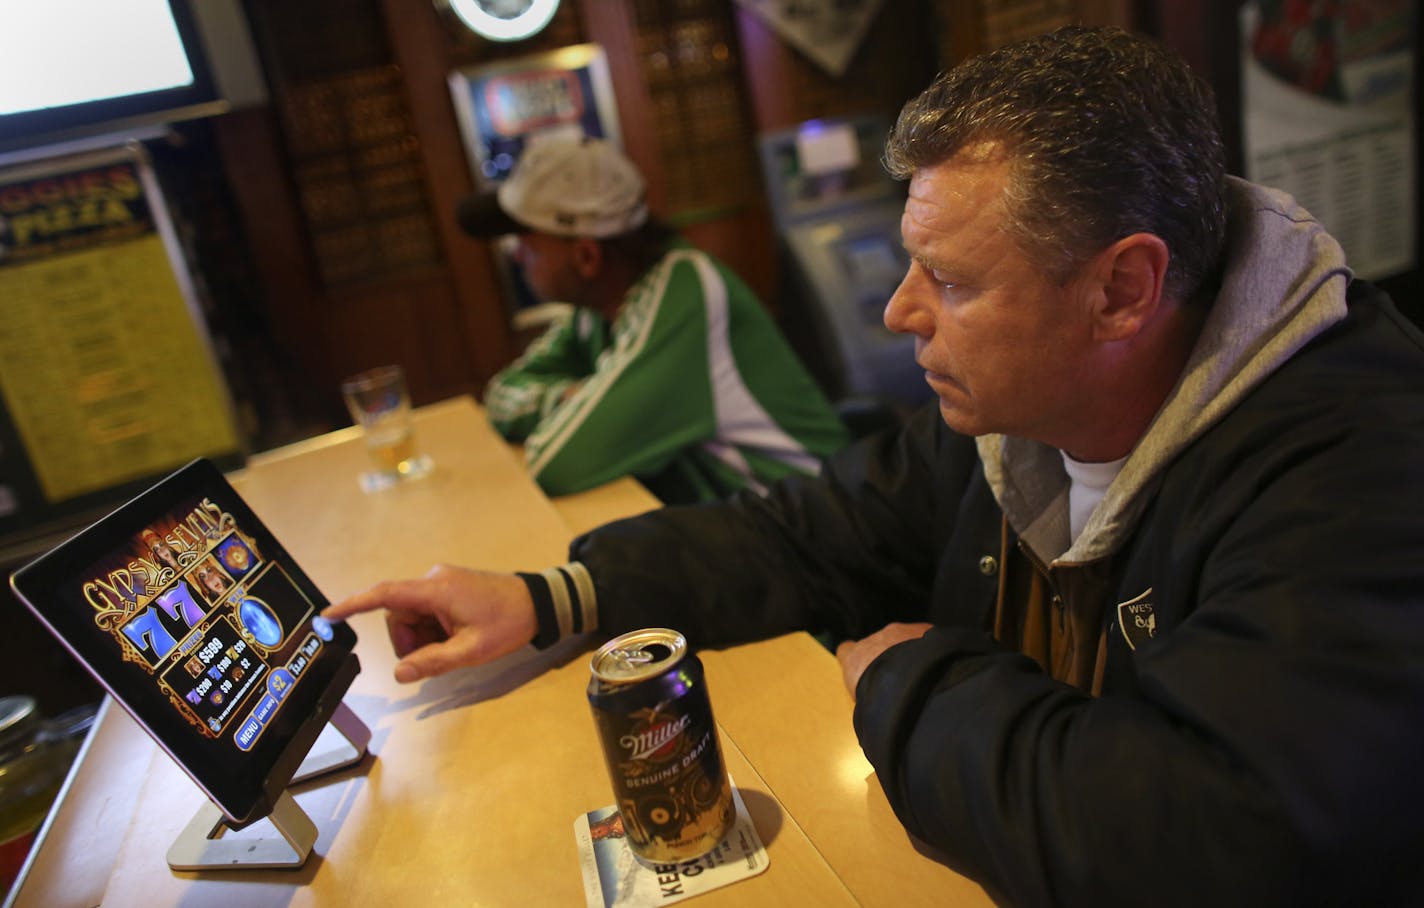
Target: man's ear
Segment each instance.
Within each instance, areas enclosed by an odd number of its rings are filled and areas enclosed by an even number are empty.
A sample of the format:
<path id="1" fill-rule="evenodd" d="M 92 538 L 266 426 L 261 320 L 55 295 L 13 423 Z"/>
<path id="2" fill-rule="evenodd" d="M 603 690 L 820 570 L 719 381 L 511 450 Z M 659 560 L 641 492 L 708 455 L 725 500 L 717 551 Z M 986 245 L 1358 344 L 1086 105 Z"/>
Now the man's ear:
<path id="1" fill-rule="evenodd" d="M 578 273 L 586 280 L 590 280 L 599 274 L 602 269 L 604 260 L 604 251 L 600 241 L 582 236 L 573 240 L 573 260 Z"/>
<path id="2" fill-rule="evenodd" d="M 1099 341 L 1123 340 L 1135 336 L 1156 313 L 1161 304 L 1165 276 L 1170 260 L 1170 254 L 1164 241 L 1153 233 L 1136 233 L 1118 240 L 1098 255 L 1094 273 L 1100 283 L 1093 314 L 1094 336 Z"/>

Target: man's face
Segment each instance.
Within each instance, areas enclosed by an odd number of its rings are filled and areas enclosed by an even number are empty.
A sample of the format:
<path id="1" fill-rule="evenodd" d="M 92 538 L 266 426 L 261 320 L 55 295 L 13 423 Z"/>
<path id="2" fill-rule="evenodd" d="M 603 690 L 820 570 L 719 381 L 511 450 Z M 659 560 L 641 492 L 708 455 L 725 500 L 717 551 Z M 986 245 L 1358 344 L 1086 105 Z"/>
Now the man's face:
<path id="1" fill-rule="evenodd" d="M 527 284 L 540 301 L 579 303 L 583 294 L 584 282 L 576 267 L 574 257 L 575 240 L 538 233 L 519 234 L 513 257 L 521 267 Z"/>
<path id="2" fill-rule="evenodd" d="M 916 337 L 916 359 L 939 400 L 941 415 L 950 427 L 964 434 L 1005 433 L 1065 446 L 1085 402 L 1074 398 L 1090 347 L 1089 309 L 1075 281 L 1061 288 L 1042 274 L 1003 229 L 1005 219 L 1002 195 L 1009 167 L 990 147 L 968 148 L 946 162 L 918 171 L 912 178 L 901 224 L 903 243 L 913 262 L 888 304 L 883 317 L 887 328 Z"/>

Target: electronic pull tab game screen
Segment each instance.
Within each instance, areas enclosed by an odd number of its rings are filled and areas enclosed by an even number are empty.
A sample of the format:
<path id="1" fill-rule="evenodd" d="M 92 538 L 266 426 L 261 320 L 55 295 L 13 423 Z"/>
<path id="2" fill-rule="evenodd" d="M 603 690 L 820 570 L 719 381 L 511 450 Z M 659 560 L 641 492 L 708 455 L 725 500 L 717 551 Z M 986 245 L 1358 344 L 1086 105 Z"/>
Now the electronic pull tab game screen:
<path id="1" fill-rule="evenodd" d="M 240 824 L 263 816 L 283 789 L 358 671 L 351 628 L 318 617 L 327 600 L 209 461 L 194 462 L 11 577 L 15 591 L 61 641 L 185 770 L 230 820 Z"/>

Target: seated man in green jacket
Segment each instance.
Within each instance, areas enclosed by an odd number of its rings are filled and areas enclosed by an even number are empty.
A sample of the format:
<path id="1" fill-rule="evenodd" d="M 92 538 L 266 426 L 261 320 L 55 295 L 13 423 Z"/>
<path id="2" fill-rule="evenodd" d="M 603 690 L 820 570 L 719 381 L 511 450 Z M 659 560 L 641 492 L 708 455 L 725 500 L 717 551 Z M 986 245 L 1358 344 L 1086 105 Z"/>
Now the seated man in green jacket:
<path id="1" fill-rule="evenodd" d="M 515 258 L 536 297 L 572 305 L 517 361 L 489 380 L 484 405 L 497 430 L 508 439 L 524 441 L 528 465 L 541 487 L 551 495 L 573 493 L 632 473 L 665 502 L 715 499 L 742 488 L 761 489 L 790 473 L 818 473 L 822 460 L 847 442 L 845 427 L 753 293 L 721 263 L 679 241 L 671 230 L 649 218 L 642 177 L 630 161 L 606 141 L 582 136 L 533 142 L 497 193 L 467 197 L 458 206 L 459 223 L 472 236 L 518 235 Z"/>

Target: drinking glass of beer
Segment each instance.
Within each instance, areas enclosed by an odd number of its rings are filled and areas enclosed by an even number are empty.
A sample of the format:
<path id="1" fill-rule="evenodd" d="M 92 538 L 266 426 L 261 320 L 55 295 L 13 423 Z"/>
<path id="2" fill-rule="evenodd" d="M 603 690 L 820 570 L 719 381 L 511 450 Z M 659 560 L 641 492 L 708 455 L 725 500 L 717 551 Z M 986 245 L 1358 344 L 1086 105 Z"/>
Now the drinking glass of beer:
<path id="1" fill-rule="evenodd" d="M 362 427 L 365 446 L 375 470 L 360 476 L 362 488 L 371 491 L 387 488 L 403 480 L 417 478 L 428 473 L 432 465 L 429 456 L 417 452 L 411 421 L 411 407 L 403 369 L 396 364 L 371 369 L 343 380 L 341 387 L 344 400 L 355 423 Z"/>

